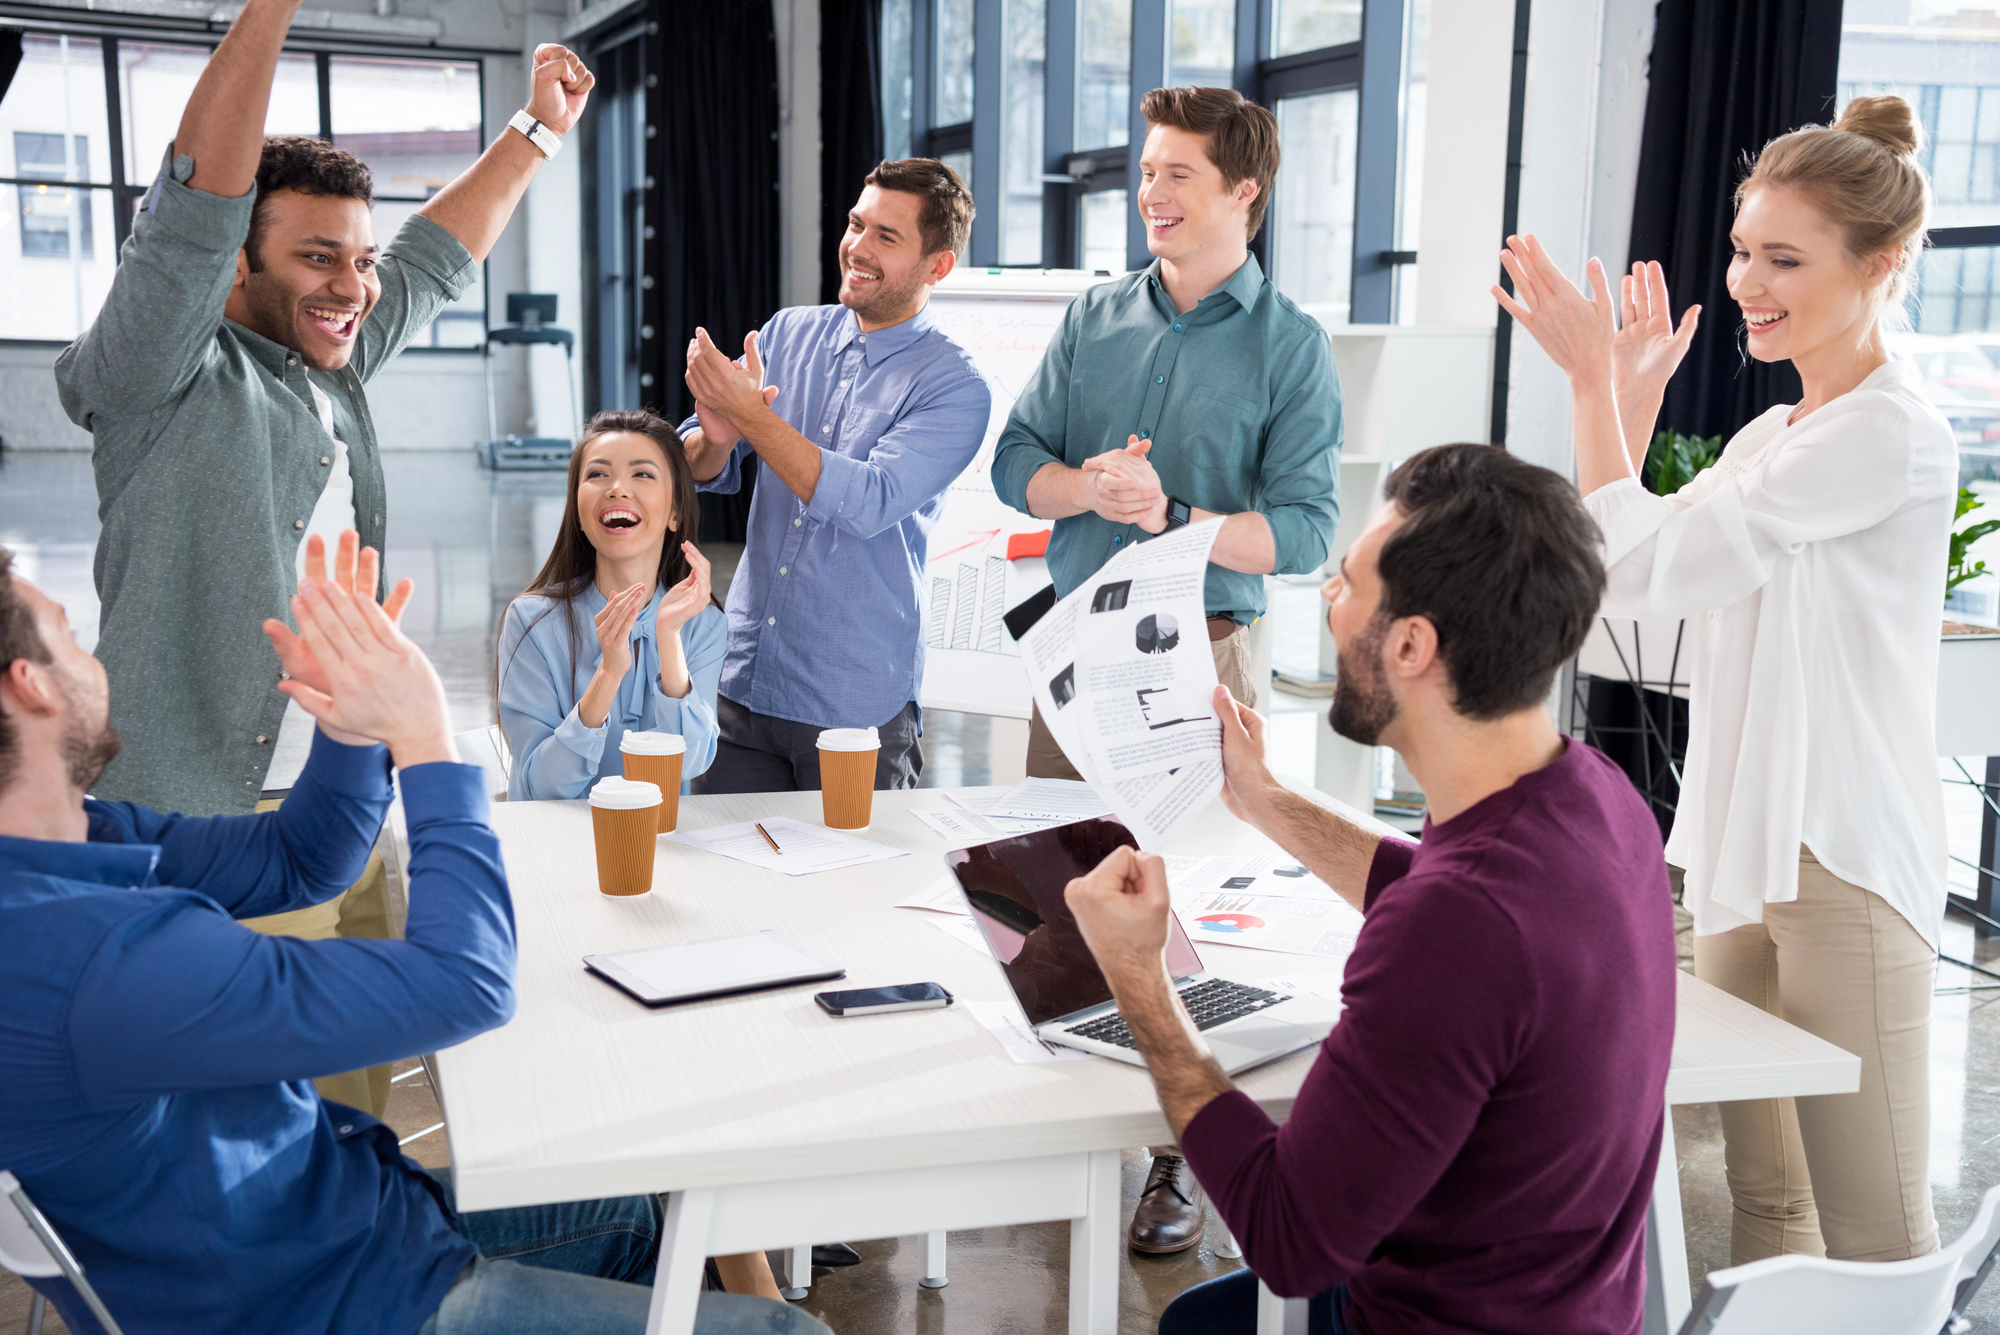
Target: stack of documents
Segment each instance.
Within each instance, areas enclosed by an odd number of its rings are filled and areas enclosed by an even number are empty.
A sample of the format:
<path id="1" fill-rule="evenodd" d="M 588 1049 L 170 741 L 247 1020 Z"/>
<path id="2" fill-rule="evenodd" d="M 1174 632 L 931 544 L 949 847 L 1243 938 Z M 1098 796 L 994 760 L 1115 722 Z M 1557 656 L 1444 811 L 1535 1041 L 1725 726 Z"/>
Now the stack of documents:
<path id="1" fill-rule="evenodd" d="M 770 817 L 760 821 L 696 830 L 682 830 L 667 836 L 671 841 L 791 875 L 802 875 L 903 856 L 908 851 L 784 817 Z"/>

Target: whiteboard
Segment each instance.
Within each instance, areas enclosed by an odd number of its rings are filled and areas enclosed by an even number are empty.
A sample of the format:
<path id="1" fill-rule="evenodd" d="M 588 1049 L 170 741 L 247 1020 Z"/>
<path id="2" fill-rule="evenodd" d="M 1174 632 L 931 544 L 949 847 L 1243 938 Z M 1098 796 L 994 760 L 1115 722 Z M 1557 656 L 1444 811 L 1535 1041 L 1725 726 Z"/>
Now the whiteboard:
<path id="1" fill-rule="evenodd" d="M 947 490 L 944 508 L 929 540 L 925 592 L 927 646 L 921 704 L 926 707 L 1028 719 L 1031 696 L 1016 646 L 1002 624 L 1002 614 L 1051 582 L 1042 558 L 1004 559 L 1010 535 L 1047 530 L 1051 524 L 1010 508 L 995 495 L 989 472 L 994 448 L 1015 403 L 1057 331 L 1070 301 L 1087 288 L 1110 278 L 1080 270 L 1005 271 L 960 269 L 935 288 L 928 307 L 938 327 L 969 353 L 991 389 L 992 405 L 987 431 L 975 459 Z"/>

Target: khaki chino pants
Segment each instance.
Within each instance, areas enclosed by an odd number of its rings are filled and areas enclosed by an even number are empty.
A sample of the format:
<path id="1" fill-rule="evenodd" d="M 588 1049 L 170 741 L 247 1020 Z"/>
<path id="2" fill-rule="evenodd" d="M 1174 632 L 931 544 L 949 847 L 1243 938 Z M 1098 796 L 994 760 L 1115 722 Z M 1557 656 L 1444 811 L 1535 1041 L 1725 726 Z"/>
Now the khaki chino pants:
<path id="1" fill-rule="evenodd" d="M 327 940 L 337 938 L 391 939 L 395 936 L 385 867 L 379 853 L 373 852 L 359 879 L 340 896 L 317 905 L 285 913 L 241 920 L 241 925 L 265 935 L 289 937 L 302 940 Z M 391 1068 L 383 1065 L 319 1077 L 314 1082 L 322 1098 L 361 1110 L 380 1119 L 387 1110 Z M 283 799 L 263 799 L 255 806 L 258 813 L 277 809 Z"/>
<path id="2" fill-rule="evenodd" d="M 1721 1103 L 1726 1173 L 1733 1199 L 1732 1265 L 1782 1254 L 1822 1255 L 1852 1261 L 1890 1261 L 1929 1254 L 1939 1246 L 1928 1175 L 1930 1124 L 1928 1041 L 1936 954 L 1903 916 L 1876 895 L 1837 877 L 1802 846 L 1798 900 L 1764 905 L 1763 922 L 1693 939 L 1696 976 L 1862 1058 L 1861 1088 L 1852 1094 Z"/>

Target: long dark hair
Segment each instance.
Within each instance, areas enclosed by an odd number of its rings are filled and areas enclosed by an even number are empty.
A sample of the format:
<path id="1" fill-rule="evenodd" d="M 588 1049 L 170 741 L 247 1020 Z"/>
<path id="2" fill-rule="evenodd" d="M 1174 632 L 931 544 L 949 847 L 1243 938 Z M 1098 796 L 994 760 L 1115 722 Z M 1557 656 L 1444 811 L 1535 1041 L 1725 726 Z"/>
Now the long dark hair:
<path id="1" fill-rule="evenodd" d="M 569 462 L 563 515 L 556 539 L 542 568 L 520 596 L 537 595 L 553 603 L 524 629 L 523 636 L 560 606 L 568 627 L 572 672 L 585 647 L 584 620 L 575 604 L 596 580 L 597 552 L 585 534 L 577 501 L 583 463 L 594 442 L 608 434 L 641 434 L 656 443 L 664 458 L 673 496 L 673 529 L 664 542 L 656 578 L 659 591 L 670 588 L 688 577 L 692 569 L 679 544 L 697 539 L 700 519 L 699 497 L 682 441 L 673 425 L 648 409 L 602 410 L 591 418 Z M 496 719 L 502 669 L 496 658 L 494 689 Z"/>

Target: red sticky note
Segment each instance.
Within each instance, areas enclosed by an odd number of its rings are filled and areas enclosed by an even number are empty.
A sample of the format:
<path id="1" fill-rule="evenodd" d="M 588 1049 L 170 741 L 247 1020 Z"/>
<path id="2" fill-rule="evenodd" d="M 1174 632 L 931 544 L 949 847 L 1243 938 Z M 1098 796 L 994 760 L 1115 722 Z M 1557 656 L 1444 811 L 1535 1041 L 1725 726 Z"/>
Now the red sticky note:
<path id="1" fill-rule="evenodd" d="M 1033 557 L 1045 557 L 1052 530 L 1043 530 L 1035 533 L 1017 533 L 1009 536 L 1006 551 L 1006 559 L 1010 561 Z"/>

